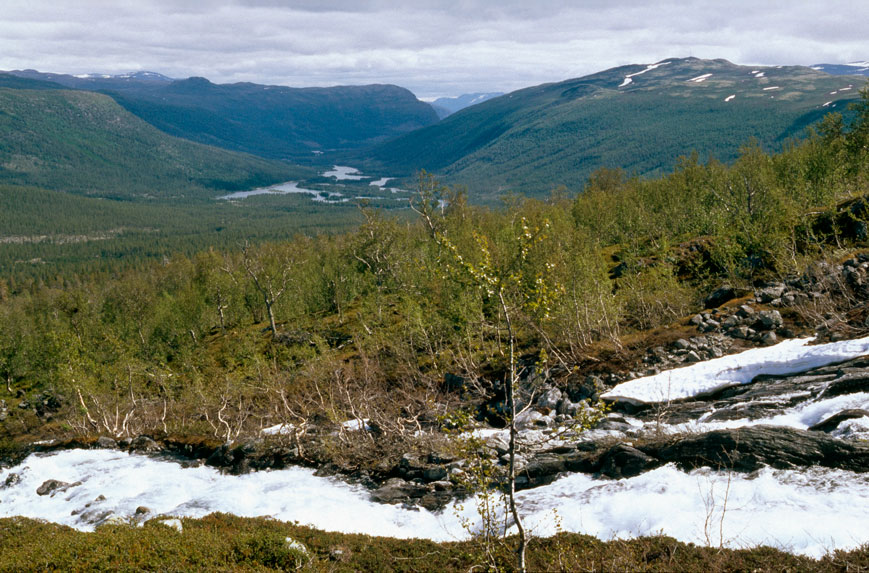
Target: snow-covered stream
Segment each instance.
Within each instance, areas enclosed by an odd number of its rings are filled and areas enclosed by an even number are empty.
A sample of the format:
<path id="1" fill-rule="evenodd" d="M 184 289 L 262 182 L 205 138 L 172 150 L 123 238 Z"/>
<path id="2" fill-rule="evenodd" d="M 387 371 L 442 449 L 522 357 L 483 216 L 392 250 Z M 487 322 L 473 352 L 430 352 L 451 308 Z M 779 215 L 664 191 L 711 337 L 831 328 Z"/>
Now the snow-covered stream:
<path id="1" fill-rule="evenodd" d="M 807 471 L 762 470 L 750 475 L 701 469 L 687 473 L 668 465 L 627 480 L 596 479 L 582 474 L 569 475 L 549 485 L 519 493 L 521 509 L 535 535 L 556 534 L 556 520 L 563 530 L 588 533 L 603 539 L 664 533 L 686 542 L 743 547 L 766 544 L 797 553 L 819 556 L 830 550 L 853 548 L 869 540 L 865 525 L 869 509 L 869 476 L 838 470 L 814 469 Z M 312 470 L 296 468 L 237 476 L 224 475 L 209 467 L 188 468 L 140 455 L 104 450 L 72 450 L 50 454 L 33 454 L 19 466 L 0 472 L 0 484 L 13 472 L 21 478 L 19 483 L 0 489 L 0 517 L 20 515 L 55 522 L 86 530 L 93 528 L 92 521 L 104 515 L 133 516 L 139 506 L 147 506 L 152 514 L 199 517 L 218 511 L 244 516 L 264 516 L 311 525 L 326 530 L 407 538 L 416 537 L 441 541 L 467 538 L 463 520 L 477 521 L 472 502 L 459 511 L 454 504 L 439 513 L 371 502 L 365 490 L 331 478 L 314 477 Z M 37 496 L 36 489 L 49 478 L 79 484 L 53 495 Z"/>
<path id="2" fill-rule="evenodd" d="M 869 531 L 865 526 L 869 510 L 869 474 L 817 467 L 800 470 L 763 469 L 749 474 L 703 468 L 685 473 L 670 464 L 627 479 L 600 478 L 577 473 L 519 493 L 521 510 L 535 535 L 552 535 L 559 523 L 561 530 L 589 533 L 603 539 L 663 533 L 689 543 L 748 547 L 762 544 L 816 557 L 835 549 L 850 549 L 869 542 Z M 453 504 L 439 512 L 371 502 L 369 491 L 334 478 L 316 477 L 312 469 L 294 468 L 231 476 L 205 466 L 186 468 L 177 463 L 113 450 L 72 450 L 48 454 L 33 454 L 18 466 L 0 470 L 0 517 L 21 515 L 88 529 L 108 516 L 132 517 L 141 505 L 149 508 L 148 516 L 164 515 L 199 517 L 218 511 L 244 516 L 269 516 L 329 530 L 406 538 L 417 537 L 439 541 L 463 539 L 470 535 L 463 522 L 480 527 L 473 503 Z M 748 384 L 756 375 L 802 371 L 869 353 L 869 338 L 808 347 L 806 340 L 787 341 L 775 346 L 751 350 L 622 384 L 609 392 L 609 397 L 635 403 L 659 402 L 676 397 L 686 399 L 726 387 Z M 693 422 L 689 429 L 702 430 L 758 424 L 771 424 L 804 429 L 845 408 L 869 409 L 869 393 L 855 393 L 825 397 L 782 408 L 767 418 Z M 850 439 L 869 437 L 869 418 L 863 416 L 838 427 Z M 37 489 L 48 480 L 59 480 L 74 485 L 50 495 L 37 496 Z"/>

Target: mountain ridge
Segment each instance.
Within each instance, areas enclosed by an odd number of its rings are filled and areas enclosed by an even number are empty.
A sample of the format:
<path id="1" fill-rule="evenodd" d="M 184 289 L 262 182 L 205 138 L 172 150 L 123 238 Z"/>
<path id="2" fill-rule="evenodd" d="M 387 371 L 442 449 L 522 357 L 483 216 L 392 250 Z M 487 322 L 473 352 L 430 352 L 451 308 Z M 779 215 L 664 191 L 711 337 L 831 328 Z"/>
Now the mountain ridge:
<path id="1" fill-rule="evenodd" d="M 696 151 L 701 161 L 713 158 L 728 162 L 736 157 L 741 146 L 754 137 L 765 147 L 779 146 L 831 111 L 842 111 L 847 103 L 855 100 L 864 78 L 835 76 L 802 66 L 760 67 L 739 66 L 728 61 L 672 58 L 652 64 L 636 64 L 617 67 L 586 76 L 522 89 L 457 112 L 432 126 L 407 134 L 374 149 L 369 156 L 369 165 L 399 176 L 409 176 L 421 168 L 433 172 L 450 182 L 469 185 L 478 191 L 477 197 L 492 199 L 505 191 L 543 195 L 560 184 L 579 192 L 590 173 L 601 167 L 621 168 L 629 174 L 656 175 L 671 169 L 680 157 Z"/>

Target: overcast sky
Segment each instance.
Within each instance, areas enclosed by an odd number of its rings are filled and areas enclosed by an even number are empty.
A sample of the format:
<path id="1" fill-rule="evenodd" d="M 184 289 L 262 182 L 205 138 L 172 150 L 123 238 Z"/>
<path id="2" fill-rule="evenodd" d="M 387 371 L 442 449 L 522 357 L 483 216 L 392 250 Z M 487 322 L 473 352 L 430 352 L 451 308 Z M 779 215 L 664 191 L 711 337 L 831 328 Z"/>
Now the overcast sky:
<path id="1" fill-rule="evenodd" d="M 203 76 L 217 83 L 243 81 L 294 86 L 382 83 L 400 84 L 423 98 L 483 91 L 509 91 L 531 85 L 566 79 L 629 63 L 650 63 L 669 57 L 725 58 L 736 63 L 752 65 L 839 63 L 869 59 L 869 0 L 748 0 L 714 1 L 595 0 L 579 1 L 523 0 L 414 1 L 360 0 L 133 0 L 0 0 L 0 69 L 25 69 L 78 74 L 92 72 L 113 74 L 147 69 L 174 77 Z"/>

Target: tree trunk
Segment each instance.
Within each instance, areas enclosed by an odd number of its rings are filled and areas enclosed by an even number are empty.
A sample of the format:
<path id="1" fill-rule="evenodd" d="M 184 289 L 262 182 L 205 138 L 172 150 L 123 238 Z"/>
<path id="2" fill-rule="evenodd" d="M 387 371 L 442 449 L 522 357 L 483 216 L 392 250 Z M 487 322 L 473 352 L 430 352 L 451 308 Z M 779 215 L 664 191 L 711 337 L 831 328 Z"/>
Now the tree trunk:
<path id="1" fill-rule="evenodd" d="M 274 316 L 273 307 L 274 301 L 265 296 L 265 302 L 267 309 L 268 315 L 273 336 L 277 335 L 276 321 Z"/>
<path id="2" fill-rule="evenodd" d="M 509 456 L 508 475 L 508 500 L 511 513 L 518 530 L 519 542 L 516 549 L 518 570 L 523 573 L 527 572 L 525 560 L 527 545 L 527 537 L 516 502 L 516 439 L 517 433 L 516 422 L 515 385 L 517 380 L 515 358 L 515 338 L 506 303 L 503 297 L 503 291 L 499 290 L 499 299 L 502 311 L 504 315 L 509 337 L 509 365 L 508 378 L 506 382 L 506 394 L 510 419 L 509 424 L 509 441 L 508 452 Z"/>

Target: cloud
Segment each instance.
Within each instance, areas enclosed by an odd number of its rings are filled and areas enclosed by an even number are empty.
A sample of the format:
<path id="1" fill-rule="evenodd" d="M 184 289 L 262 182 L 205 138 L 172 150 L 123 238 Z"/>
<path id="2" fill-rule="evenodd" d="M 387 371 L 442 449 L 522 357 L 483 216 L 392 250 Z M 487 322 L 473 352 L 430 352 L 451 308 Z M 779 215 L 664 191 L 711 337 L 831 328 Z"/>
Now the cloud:
<path id="1" fill-rule="evenodd" d="M 145 68 L 179 78 L 199 74 L 217 82 L 250 81 L 298 86 L 396 82 L 424 97 L 485 90 L 502 91 L 582 75 L 618 65 L 691 55 L 754 64 L 811 64 L 823 61 L 840 62 L 869 58 L 863 23 L 869 20 L 869 4 L 835 0 L 823 4 L 746 0 L 723 2 L 667 2 L 535 0 L 394 2 L 383 0 L 227 0 L 206 2 L 178 0 L 101 1 L 88 0 L 72 3 L 37 0 L 4 0 L 4 17 L 0 23 L 0 69 L 28 68 L 67 73 L 103 72 L 116 73 Z"/>

